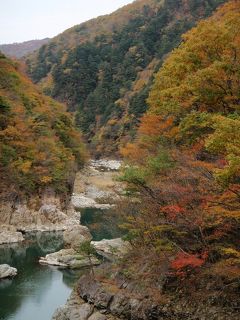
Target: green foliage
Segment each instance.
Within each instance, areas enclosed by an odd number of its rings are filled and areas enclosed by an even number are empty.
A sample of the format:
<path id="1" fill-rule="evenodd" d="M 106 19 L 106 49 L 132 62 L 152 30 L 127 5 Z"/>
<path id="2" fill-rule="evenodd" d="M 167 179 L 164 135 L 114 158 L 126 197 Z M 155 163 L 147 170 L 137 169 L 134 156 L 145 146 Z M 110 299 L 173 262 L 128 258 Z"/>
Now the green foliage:
<path id="1" fill-rule="evenodd" d="M 132 167 L 129 167 L 125 168 L 124 172 L 119 179 L 121 181 L 123 181 L 129 183 L 130 185 L 137 186 L 142 185 L 140 186 L 145 186 L 146 184 L 146 179 L 147 173 L 145 169 L 144 168 L 134 167 L 130 166 Z"/>
<path id="2" fill-rule="evenodd" d="M 95 255 L 96 255 L 96 250 L 94 246 L 92 245 L 90 241 L 85 241 L 81 243 L 78 250 L 79 250 L 79 252 L 84 254 L 88 256 Z"/>
<path id="3" fill-rule="evenodd" d="M 149 171 L 149 173 L 148 175 L 152 174 L 156 175 L 162 173 L 163 173 L 174 167 L 174 162 L 171 158 L 169 154 L 166 150 L 162 149 L 161 149 L 155 157 L 149 157 L 146 162 L 147 167 Z"/>
<path id="4" fill-rule="evenodd" d="M 92 138 L 95 142 L 97 135 L 98 145 L 107 140 L 114 141 L 113 148 L 119 144 L 119 140 L 129 132 L 137 124 L 139 119 L 147 109 L 146 100 L 152 80 L 151 76 L 158 66 L 156 62 L 150 69 L 144 85 L 134 88 L 140 73 L 145 71 L 152 62 L 156 60 L 161 64 L 165 55 L 180 44 L 182 34 L 193 26 L 199 18 L 210 14 L 222 1 L 201 0 L 193 3 L 191 0 L 167 1 L 148 0 L 144 5 L 136 3 L 131 4 L 127 10 L 123 9 L 112 15 L 94 20 L 90 22 L 76 27 L 57 37 L 47 45 L 42 46 L 34 62 L 29 59 L 29 72 L 34 81 L 38 82 L 46 77 L 46 84 L 49 79 L 49 73 L 53 80 L 48 91 L 53 96 L 67 103 L 70 111 L 76 111 L 76 123 L 87 136 L 89 142 Z M 116 119 L 122 123 L 113 135 L 109 134 L 112 128 L 108 124 L 112 119 Z M 101 135 L 97 131 L 101 127 Z M 111 147 L 106 142 L 106 148 Z"/>
<path id="5" fill-rule="evenodd" d="M 179 130 L 180 130 L 179 136 L 183 139 L 185 143 L 189 143 L 191 145 L 202 139 L 203 136 L 205 136 L 214 131 L 212 127 L 213 122 L 212 115 L 209 114 L 210 113 L 193 111 L 187 115 L 181 122 L 179 126 Z"/>

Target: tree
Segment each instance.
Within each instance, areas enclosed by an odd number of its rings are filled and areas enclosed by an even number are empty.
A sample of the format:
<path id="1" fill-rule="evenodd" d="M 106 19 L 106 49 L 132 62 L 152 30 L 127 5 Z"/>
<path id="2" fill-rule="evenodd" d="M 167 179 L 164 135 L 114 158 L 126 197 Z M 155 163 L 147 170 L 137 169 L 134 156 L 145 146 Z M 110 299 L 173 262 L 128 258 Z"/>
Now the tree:
<path id="1" fill-rule="evenodd" d="M 88 257 L 92 274 L 93 278 L 95 278 L 94 267 L 94 266 L 91 259 L 92 255 L 96 255 L 96 250 L 94 246 L 92 245 L 90 241 L 85 241 L 81 243 L 79 247 L 79 251 L 84 254 Z"/>

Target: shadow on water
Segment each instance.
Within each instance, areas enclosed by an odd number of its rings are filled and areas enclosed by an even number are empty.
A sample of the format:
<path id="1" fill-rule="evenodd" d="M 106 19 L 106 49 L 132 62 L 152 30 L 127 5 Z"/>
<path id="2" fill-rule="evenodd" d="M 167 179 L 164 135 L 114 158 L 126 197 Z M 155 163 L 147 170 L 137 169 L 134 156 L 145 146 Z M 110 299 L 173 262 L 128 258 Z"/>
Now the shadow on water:
<path id="1" fill-rule="evenodd" d="M 50 320 L 52 315 L 56 308 L 65 303 L 71 292 L 71 290 L 78 278 L 78 272 L 58 269 L 53 267 L 43 266 L 38 263 L 38 258 L 49 253 L 59 250 L 63 247 L 63 238 L 62 233 L 55 232 L 49 233 L 37 233 L 28 237 L 27 242 L 22 244 L 6 245 L 0 246 L 0 264 L 6 263 L 18 269 L 18 275 L 12 280 L 7 279 L 0 281 L 0 320 Z"/>
<path id="2" fill-rule="evenodd" d="M 120 237 L 123 235 L 122 232 L 118 226 L 121 222 L 119 217 L 114 209 L 108 209 L 108 210 L 92 208 L 85 208 L 81 210 L 81 224 L 88 227 L 93 237 L 93 241 L 99 241 L 103 239 L 111 239 Z"/>

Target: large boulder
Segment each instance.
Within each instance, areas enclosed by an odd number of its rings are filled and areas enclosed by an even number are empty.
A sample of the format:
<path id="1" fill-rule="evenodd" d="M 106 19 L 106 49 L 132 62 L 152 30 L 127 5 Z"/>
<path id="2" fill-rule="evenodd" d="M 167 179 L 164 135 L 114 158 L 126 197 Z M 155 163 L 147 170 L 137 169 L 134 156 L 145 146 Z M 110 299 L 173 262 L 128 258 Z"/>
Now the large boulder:
<path id="1" fill-rule="evenodd" d="M 104 196 L 102 195 L 106 196 L 106 195 L 105 191 L 104 193 L 92 194 L 83 193 L 79 194 L 73 194 L 71 199 L 71 203 L 75 209 L 89 208 L 104 209 L 109 209 L 113 206 L 112 205 L 103 203 L 103 204 L 96 202 L 94 198 L 90 198 L 94 196 L 97 200 L 97 198 Z"/>
<path id="2" fill-rule="evenodd" d="M 70 226 L 65 232 L 64 230 L 63 236 L 65 245 L 67 245 L 73 248 L 79 247 L 80 244 L 86 241 L 91 241 L 92 237 L 90 233 L 88 228 L 86 226 L 78 225 L 73 225 L 75 226 Z"/>
<path id="3" fill-rule="evenodd" d="M 83 275 L 80 279 L 78 285 L 78 293 L 81 298 L 85 301 L 89 303 L 94 305 L 96 308 L 101 309 L 107 309 L 109 306 L 113 297 L 113 294 L 112 294 L 105 289 L 102 284 L 96 281 L 91 277 Z"/>
<path id="4" fill-rule="evenodd" d="M 13 243 L 22 242 L 24 239 L 22 233 L 20 232 L 8 230 L 0 230 L 0 245 L 3 244 Z"/>
<path id="5" fill-rule="evenodd" d="M 57 205 L 53 204 L 43 204 L 39 210 L 40 215 L 46 219 L 46 221 L 53 223 L 60 223 L 64 221 L 68 218 L 66 214 L 65 214 L 60 210 L 58 209 Z"/>
<path id="6" fill-rule="evenodd" d="M 92 313 L 93 311 L 93 306 L 90 305 L 86 303 L 81 305 L 76 305 L 72 306 L 70 305 L 66 305 L 57 309 L 54 314 L 52 318 L 52 320 L 87 320 Z"/>
<path id="7" fill-rule="evenodd" d="M 0 264 L 0 279 L 7 278 L 11 278 L 17 275 L 17 269 L 10 266 L 6 264 L 2 264 L 1 266 Z"/>
<path id="8" fill-rule="evenodd" d="M 91 257 L 91 261 L 87 256 L 77 253 L 74 249 L 63 249 L 59 251 L 54 253 L 48 254 L 44 257 L 39 258 L 39 263 L 44 264 L 58 266 L 66 268 L 74 269 L 78 269 L 86 267 L 90 267 L 94 265 L 99 265 L 100 261 L 96 258 L 95 257 Z"/>
<path id="9" fill-rule="evenodd" d="M 107 317 L 103 314 L 101 314 L 101 313 L 97 311 L 98 312 L 93 313 L 88 319 L 89 320 L 107 320 Z"/>
<path id="10" fill-rule="evenodd" d="M 117 239 L 113 239 L 107 240 L 109 239 L 104 239 L 100 241 L 92 241 L 91 243 L 99 254 L 105 257 L 110 259 L 114 257 L 120 257 L 124 255 L 128 251 L 129 247 L 129 243 L 125 241 L 124 241 L 120 238 L 115 238 Z"/>

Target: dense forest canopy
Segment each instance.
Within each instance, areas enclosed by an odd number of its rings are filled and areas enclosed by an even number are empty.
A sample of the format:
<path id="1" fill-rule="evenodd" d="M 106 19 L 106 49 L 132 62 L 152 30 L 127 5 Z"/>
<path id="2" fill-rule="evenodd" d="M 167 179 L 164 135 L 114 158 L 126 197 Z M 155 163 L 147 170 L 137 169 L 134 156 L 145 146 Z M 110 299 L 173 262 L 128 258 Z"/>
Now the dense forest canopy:
<path id="1" fill-rule="evenodd" d="M 240 228 L 240 34 L 240 1 L 230 1 L 222 7 L 209 19 L 199 22 L 197 26 L 185 34 L 181 45 L 170 54 L 157 74 L 148 99 L 149 111 L 142 117 L 136 141 L 122 148 L 122 153 L 128 160 L 129 165 L 123 174 L 122 179 L 127 182 L 129 195 L 142 200 L 134 206 L 129 206 L 126 210 L 126 222 L 122 227 L 129 231 L 127 238 L 151 258 L 149 265 L 149 278 L 154 278 L 157 282 L 154 272 L 165 274 L 164 282 L 167 287 L 171 277 L 189 278 L 191 284 L 203 281 L 208 282 L 209 290 L 217 290 L 216 283 L 226 284 L 232 295 L 237 294 L 240 272 L 239 232 Z M 223 293 L 218 292 L 217 296 L 221 297 Z"/>
<path id="2" fill-rule="evenodd" d="M 0 177 L 2 190 L 8 186 L 17 192 L 28 193 L 32 193 L 39 192 L 45 188 L 50 186 L 55 190 L 59 192 L 66 192 L 71 186 L 74 171 L 77 165 L 81 166 L 85 158 L 85 153 L 80 134 L 74 127 L 73 121 L 69 113 L 65 112 L 65 107 L 61 104 L 48 97 L 44 96 L 21 71 L 21 65 L 7 58 L 2 54 L 0 54 L 0 152 Z"/>
<path id="3" fill-rule="evenodd" d="M 206 310 L 211 307 L 217 320 L 217 306 L 225 314 L 221 319 L 239 312 L 240 268 L 240 22 L 240 0 L 204 0 L 138 0 L 108 16 L 101 17 L 72 28 L 55 38 L 26 60 L 28 72 L 38 86 L 32 84 L 23 71 L 23 65 L 0 55 L 0 187 L 30 195 L 41 192 L 48 187 L 60 193 L 70 193 L 74 171 L 83 164 L 86 156 L 81 136 L 75 125 L 83 131 L 96 156 L 111 155 L 119 148 L 125 162 L 118 177 L 125 189 L 118 199 L 116 211 L 129 249 L 126 255 L 110 266 L 100 280 L 121 294 L 115 305 L 127 304 L 130 299 L 128 294 L 139 293 L 153 306 L 164 305 L 164 316 L 168 314 L 168 302 L 183 298 L 184 304 L 195 301 L 197 313 L 201 301 Z M 95 187 L 90 181 L 84 181 L 91 192 L 95 193 Z M 189 313 L 182 313 L 184 305 L 178 310 L 187 320 Z M 68 113 L 63 105 L 49 96 L 67 104 Z M 41 87 L 48 96 L 42 95 Z"/>
<path id="4" fill-rule="evenodd" d="M 46 93 L 62 101 L 66 102 L 70 111 L 76 111 L 76 123 L 99 151 L 110 152 L 117 149 L 120 143 L 130 139 L 135 133 L 135 126 L 138 122 L 139 117 L 146 111 L 147 106 L 145 101 L 148 95 L 153 73 L 158 69 L 164 57 L 180 43 L 182 34 L 194 26 L 199 19 L 210 15 L 215 8 L 225 1 L 221 0 L 204 0 L 198 1 L 168 0 L 164 1 L 154 0 L 147 1 L 136 1 L 109 16 L 99 18 L 75 27 L 60 35 L 41 48 L 37 54 L 27 60 L 29 73 L 33 80 L 40 83 Z"/>

